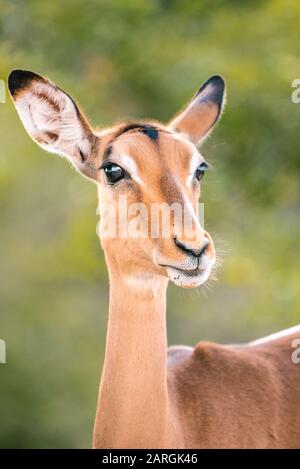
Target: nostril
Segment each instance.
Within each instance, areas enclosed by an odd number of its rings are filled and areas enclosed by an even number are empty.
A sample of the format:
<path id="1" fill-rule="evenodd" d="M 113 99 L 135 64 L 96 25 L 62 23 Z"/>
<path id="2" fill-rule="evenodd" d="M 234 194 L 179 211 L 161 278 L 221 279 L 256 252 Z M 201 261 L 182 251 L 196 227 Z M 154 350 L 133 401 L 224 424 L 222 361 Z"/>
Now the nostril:
<path id="1" fill-rule="evenodd" d="M 177 236 L 174 236 L 174 241 L 177 247 L 178 247 L 184 251 L 187 252 L 188 250 L 184 244 L 178 240 Z"/>
<path id="2" fill-rule="evenodd" d="M 195 256 L 196 257 L 200 258 L 205 252 L 209 245 L 209 240 L 206 240 L 204 245 L 202 248 L 198 249 L 197 249 L 190 247 L 178 240 L 177 236 L 174 236 L 174 241 L 177 247 L 178 247 L 185 252 L 186 252 Z"/>
<path id="3" fill-rule="evenodd" d="M 202 249 L 200 251 L 198 255 L 198 257 L 200 257 L 205 254 L 205 252 L 207 249 L 209 245 L 209 241 L 207 240 L 204 245 Z"/>

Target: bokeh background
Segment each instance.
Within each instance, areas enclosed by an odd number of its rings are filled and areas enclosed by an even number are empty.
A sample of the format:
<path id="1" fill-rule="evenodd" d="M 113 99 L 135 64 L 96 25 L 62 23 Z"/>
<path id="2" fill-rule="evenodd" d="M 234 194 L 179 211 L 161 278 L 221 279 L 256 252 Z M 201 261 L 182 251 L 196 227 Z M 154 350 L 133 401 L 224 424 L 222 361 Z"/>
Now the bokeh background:
<path id="1" fill-rule="evenodd" d="M 167 120 L 192 96 L 202 82 L 215 72 L 224 75 L 228 84 L 228 104 L 221 122 L 201 150 L 215 168 L 204 179 L 202 200 L 205 204 L 205 225 L 214 236 L 221 260 L 216 281 L 198 291 L 186 291 L 170 286 L 168 312 L 169 343 L 194 344 L 201 339 L 225 342 L 249 340 L 300 323 L 300 242 L 300 141 L 300 105 L 291 103 L 292 81 L 300 76 L 299 45 L 300 23 L 300 3 L 296 0 L 252 1 L 148 0 L 99 0 L 81 1 L 0 0 L 0 78 L 5 79 L 12 68 L 30 69 L 50 77 L 79 102 L 95 125 L 107 125 L 126 118 L 148 117 Z M 97 392 L 104 351 L 108 296 L 107 272 L 96 234 L 96 187 L 77 175 L 66 161 L 41 151 L 27 136 L 7 95 L 7 104 L 0 104 L 0 224 L 0 337 L 7 342 L 7 364 L 0 366 L 0 447 L 90 447 Z"/>

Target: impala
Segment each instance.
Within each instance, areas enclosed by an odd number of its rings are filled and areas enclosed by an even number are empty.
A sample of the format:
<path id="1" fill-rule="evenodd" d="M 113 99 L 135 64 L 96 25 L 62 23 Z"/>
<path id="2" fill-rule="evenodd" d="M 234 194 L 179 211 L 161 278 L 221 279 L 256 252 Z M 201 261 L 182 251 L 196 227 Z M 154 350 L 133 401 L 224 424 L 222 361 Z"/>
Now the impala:
<path id="1" fill-rule="evenodd" d="M 190 232 L 178 232 L 173 215 L 169 236 L 119 237 L 102 236 L 101 243 L 104 250 L 110 281 L 110 304 L 105 357 L 101 380 L 94 430 L 93 447 L 99 448 L 300 448 L 300 367 L 291 360 L 293 340 L 300 338 L 300 328 L 296 327 L 251 343 L 225 346 L 202 341 L 193 348 L 182 346 L 167 348 L 166 315 L 166 293 L 169 280 L 182 287 L 196 287 L 207 281 L 216 258 L 214 244 L 210 234 L 202 228 L 198 220 L 197 205 L 200 189 L 200 181 L 208 165 L 196 146 L 206 137 L 221 115 L 225 88 L 224 79 L 215 75 L 205 82 L 188 105 L 166 125 L 156 122 L 127 123 L 99 131 L 94 130 L 72 99 L 49 80 L 29 71 L 15 70 L 9 76 L 9 88 L 18 113 L 29 135 L 44 149 L 67 157 L 79 172 L 97 184 L 100 202 L 101 227 L 110 223 L 110 213 L 106 206 L 114 206 L 117 212 L 119 196 L 126 196 L 129 204 L 141 203 L 150 210 L 152 203 L 180 204 L 193 222 Z"/>

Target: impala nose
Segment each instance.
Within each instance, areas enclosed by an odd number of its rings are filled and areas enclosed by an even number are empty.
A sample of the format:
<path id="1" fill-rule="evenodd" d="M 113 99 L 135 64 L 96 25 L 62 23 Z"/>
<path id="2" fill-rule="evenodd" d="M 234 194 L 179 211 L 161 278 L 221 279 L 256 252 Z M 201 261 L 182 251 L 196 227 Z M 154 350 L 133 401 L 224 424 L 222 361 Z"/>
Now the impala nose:
<path id="1" fill-rule="evenodd" d="M 174 237 L 174 241 L 177 247 L 181 249 L 183 251 L 195 257 L 200 258 L 204 255 L 207 250 L 209 246 L 210 242 L 208 239 L 205 239 L 204 243 L 201 247 L 197 248 L 188 245 L 188 243 L 183 242 L 179 240 L 175 235 Z"/>

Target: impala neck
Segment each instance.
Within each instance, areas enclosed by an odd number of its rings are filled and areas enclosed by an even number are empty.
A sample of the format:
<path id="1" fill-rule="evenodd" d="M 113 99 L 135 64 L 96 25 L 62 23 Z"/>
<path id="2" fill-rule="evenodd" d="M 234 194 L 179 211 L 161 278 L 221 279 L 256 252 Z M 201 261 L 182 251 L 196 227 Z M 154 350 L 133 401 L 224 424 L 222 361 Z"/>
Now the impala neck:
<path id="1" fill-rule="evenodd" d="M 167 371 L 166 298 L 167 280 L 161 277 L 153 276 L 144 279 L 140 276 L 135 278 L 122 275 L 113 269 L 110 273 L 110 304 L 106 348 L 104 364 L 100 387 L 94 432 L 94 446 L 107 448 L 168 447 L 171 443 L 169 437 L 170 433 L 169 408 L 167 385 Z"/>

